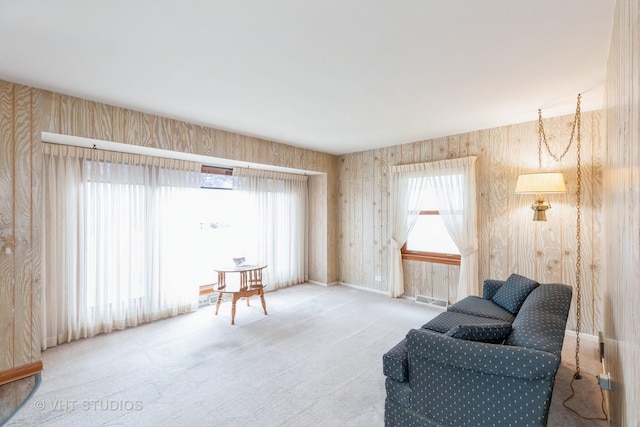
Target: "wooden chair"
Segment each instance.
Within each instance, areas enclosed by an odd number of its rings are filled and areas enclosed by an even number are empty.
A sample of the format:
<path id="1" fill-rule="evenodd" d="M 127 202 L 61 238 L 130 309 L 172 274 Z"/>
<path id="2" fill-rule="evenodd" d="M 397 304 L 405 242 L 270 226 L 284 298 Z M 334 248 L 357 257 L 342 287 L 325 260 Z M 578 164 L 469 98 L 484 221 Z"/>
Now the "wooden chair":
<path id="1" fill-rule="evenodd" d="M 217 315 L 222 301 L 223 294 L 232 294 L 232 301 L 231 324 L 235 325 L 236 302 L 241 298 L 246 298 L 247 302 L 247 306 L 249 306 L 249 298 L 254 295 L 259 295 L 265 316 L 267 313 L 266 304 L 264 295 L 263 270 L 268 266 L 264 266 L 248 267 L 240 267 L 233 269 L 225 269 L 217 270 L 218 274 L 218 285 L 214 292 L 218 292 L 215 315 Z M 239 288 L 231 287 L 227 287 L 226 278 L 226 273 L 240 273 L 240 281 Z"/>

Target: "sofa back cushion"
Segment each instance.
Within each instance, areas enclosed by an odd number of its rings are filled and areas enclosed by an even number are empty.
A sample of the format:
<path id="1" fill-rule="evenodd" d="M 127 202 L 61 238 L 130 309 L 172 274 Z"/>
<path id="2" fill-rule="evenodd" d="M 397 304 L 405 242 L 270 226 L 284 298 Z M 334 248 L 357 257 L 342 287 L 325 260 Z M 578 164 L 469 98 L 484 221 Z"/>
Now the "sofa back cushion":
<path id="1" fill-rule="evenodd" d="M 455 338 L 488 343 L 502 344 L 510 333 L 512 328 L 510 323 L 504 322 L 498 322 L 493 324 L 479 325 L 459 325 L 454 327 L 447 331 L 444 335 Z"/>
<path id="2" fill-rule="evenodd" d="M 490 279 L 485 279 L 483 282 L 483 291 L 482 298 L 487 300 L 491 300 L 495 294 L 505 282 L 504 280 Z"/>
<path id="3" fill-rule="evenodd" d="M 567 320 L 572 297 L 572 287 L 561 284 L 543 284 L 538 287 L 529 295 L 512 324 L 512 331 L 504 344 L 511 345 L 549 352 L 560 358 L 561 354 Z"/>
<path id="4" fill-rule="evenodd" d="M 528 295 L 539 285 L 537 281 L 515 274 L 511 274 L 505 282 L 492 297 L 492 301 L 499 305 L 513 314 L 517 314 Z"/>

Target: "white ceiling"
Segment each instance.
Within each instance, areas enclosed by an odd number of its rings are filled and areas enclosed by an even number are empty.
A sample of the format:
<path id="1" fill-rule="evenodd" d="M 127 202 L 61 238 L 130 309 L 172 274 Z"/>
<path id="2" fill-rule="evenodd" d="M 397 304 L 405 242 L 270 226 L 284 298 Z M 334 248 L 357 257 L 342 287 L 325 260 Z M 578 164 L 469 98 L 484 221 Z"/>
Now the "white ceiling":
<path id="1" fill-rule="evenodd" d="M 582 93 L 582 111 L 601 108 L 615 0 L 225 0 L 119 0 L 99 1 L 65 0 L 0 0 L 0 79 L 275 141 L 336 154 L 341 154 L 517 123 L 536 119 L 540 107 L 545 117 L 574 113 L 577 94 Z"/>

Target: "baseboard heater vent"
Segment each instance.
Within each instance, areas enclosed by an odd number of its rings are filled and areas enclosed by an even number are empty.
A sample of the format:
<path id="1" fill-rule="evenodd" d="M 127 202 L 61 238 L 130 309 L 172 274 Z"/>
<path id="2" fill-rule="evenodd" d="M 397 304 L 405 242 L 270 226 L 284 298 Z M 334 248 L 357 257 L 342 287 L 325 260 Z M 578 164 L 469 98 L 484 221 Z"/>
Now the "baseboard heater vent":
<path id="1" fill-rule="evenodd" d="M 447 300 L 438 298 L 421 295 L 417 295 L 415 298 L 415 302 L 437 307 L 444 308 L 446 309 L 448 305 L 448 301 Z"/>

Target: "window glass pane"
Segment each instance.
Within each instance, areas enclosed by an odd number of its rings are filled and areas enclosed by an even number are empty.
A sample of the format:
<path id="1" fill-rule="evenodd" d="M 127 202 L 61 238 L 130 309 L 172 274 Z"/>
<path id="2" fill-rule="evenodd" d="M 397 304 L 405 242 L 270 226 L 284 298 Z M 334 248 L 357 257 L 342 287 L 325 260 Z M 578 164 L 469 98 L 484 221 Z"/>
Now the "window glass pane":
<path id="1" fill-rule="evenodd" d="M 233 189 L 233 176 L 217 174 L 205 173 L 201 173 L 201 188 L 216 189 Z"/>
<path id="2" fill-rule="evenodd" d="M 442 218 L 438 215 L 420 215 L 417 219 L 416 223 L 406 243 L 406 249 L 412 251 L 432 252 L 448 254 L 460 254 L 445 227 Z"/>
<path id="3" fill-rule="evenodd" d="M 439 210 L 438 207 L 436 194 L 432 187 L 427 184 L 421 193 L 421 198 L 420 202 L 419 209 L 423 211 L 435 211 Z"/>
<path id="4" fill-rule="evenodd" d="M 241 194 L 237 191 L 232 191 L 220 189 L 201 189 L 198 193 L 199 212 L 198 217 L 199 239 L 193 241 L 193 245 L 197 247 L 199 271 L 193 273 L 197 275 L 199 285 L 214 283 L 218 280 L 213 269 L 217 266 L 225 266 L 231 264 L 231 258 L 243 253 L 239 248 L 238 228 L 244 215 L 240 198 Z"/>

